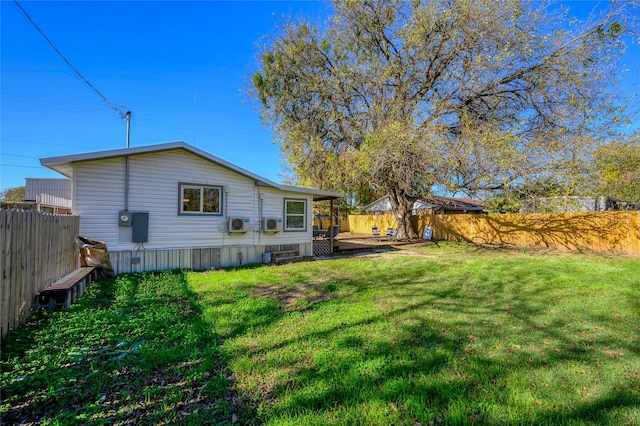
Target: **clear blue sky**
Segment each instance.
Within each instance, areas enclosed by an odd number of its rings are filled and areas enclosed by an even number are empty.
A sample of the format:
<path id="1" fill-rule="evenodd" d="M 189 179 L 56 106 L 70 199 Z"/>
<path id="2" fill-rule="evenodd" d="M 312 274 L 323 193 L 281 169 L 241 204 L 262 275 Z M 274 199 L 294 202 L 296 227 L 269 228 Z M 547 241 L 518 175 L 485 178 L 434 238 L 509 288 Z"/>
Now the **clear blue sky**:
<path id="1" fill-rule="evenodd" d="M 272 144 L 273 136 L 261 123 L 255 103 L 247 98 L 246 85 L 257 66 L 260 38 L 272 31 L 283 15 L 305 16 L 316 22 L 324 21 L 331 6 L 322 1 L 179 1 L 35 2 L 22 0 L 20 4 L 70 62 L 112 103 L 125 106 L 133 113 L 131 124 L 131 146 L 182 140 L 276 182 L 282 167 L 278 146 Z M 1 77 L 0 190 L 25 184 L 25 177 L 63 177 L 39 165 L 38 158 L 125 147 L 125 122 L 112 110 L 104 106 L 100 97 L 63 62 L 12 1 L 1 0 Z M 640 90 L 640 49 L 634 44 L 626 55 L 629 70 L 624 89 L 637 94 Z M 583 14 L 598 3 L 570 1 L 569 6 Z"/>
<path id="2" fill-rule="evenodd" d="M 126 106 L 132 113 L 130 143 L 134 146 L 182 140 L 269 179 L 278 181 L 281 164 L 278 146 L 272 144 L 272 134 L 262 124 L 254 102 L 247 99 L 246 86 L 257 66 L 260 39 L 271 31 L 285 14 L 302 15 L 323 21 L 328 9 L 327 3 L 315 1 L 209 1 L 179 2 L 169 1 L 45 2 L 18 1 L 29 15 L 70 62 L 112 103 Z M 1 109 L 0 189 L 24 185 L 26 177 L 63 177 L 39 165 L 38 158 L 125 147 L 126 124 L 113 110 L 103 106 L 102 99 L 65 64 L 12 1 L 2 0 L 1 5 Z"/>

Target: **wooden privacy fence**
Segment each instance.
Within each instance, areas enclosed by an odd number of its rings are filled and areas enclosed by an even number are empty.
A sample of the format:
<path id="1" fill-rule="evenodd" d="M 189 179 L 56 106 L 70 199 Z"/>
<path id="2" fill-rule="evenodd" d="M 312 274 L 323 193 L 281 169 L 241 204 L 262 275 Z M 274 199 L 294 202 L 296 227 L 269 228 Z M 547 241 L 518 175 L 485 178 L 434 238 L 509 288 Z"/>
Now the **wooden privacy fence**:
<path id="1" fill-rule="evenodd" d="M 319 220 L 314 218 L 313 225 L 316 226 L 320 229 L 329 229 L 331 221 L 328 219 Z M 349 220 L 342 219 L 337 221 L 334 221 L 334 225 L 340 225 L 340 232 L 350 232 L 349 224 Z"/>
<path id="2" fill-rule="evenodd" d="M 387 228 L 397 228 L 397 221 L 394 215 L 389 214 L 387 215 L 348 215 L 349 228 L 352 233 L 362 233 L 371 234 L 373 227 L 377 227 L 383 234 Z"/>
<path id="3" fill-rule="evenodd" d="M 35 211 L 0 210 L 0 243 L 2 247 L 2 255 L 0 259 L 0 335 L 4 337 L 8 331 L 18 326 L 31 312 L 36 294 L 43 290 L 60 278 L 73 271 L 79 266 L 79 250 L 75 241 L 79 231 L 79 216 L 45 214 Z"/>
<path id="4" fill-rule="evenodd" d="M 465 241 L 483 244 L 493 244 L 550 248 L 560 250 L 589 250 L 598 252 L 617 253 L 640 257 L 640 211 L 608 211 L 600 212 L 538 214 L 498 214 L 476 215 L 422 215 L 413 217 L 412 222 L 415 230 L 421 235 L 426 226 L 433 227 L 433 240 Z M 359 215 L 349 217 L 350 229 L 358 233 L 371 233 L 371 227 L 376 226 L 380 229 L 398 226 L 394 215 L 375 216 Z"/>

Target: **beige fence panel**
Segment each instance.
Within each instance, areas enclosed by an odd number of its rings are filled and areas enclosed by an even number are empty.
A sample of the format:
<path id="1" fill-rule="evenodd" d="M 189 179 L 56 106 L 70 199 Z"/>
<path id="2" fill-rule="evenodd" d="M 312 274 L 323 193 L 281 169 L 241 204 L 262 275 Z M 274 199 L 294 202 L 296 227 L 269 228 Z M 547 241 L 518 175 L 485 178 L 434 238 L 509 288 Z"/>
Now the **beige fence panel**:
<path id="1" fill-rule="evenodd" d="M 18 326 L 31 312 L 36 295 L 58 279 L 71 272 L 79 266 L 79 251 L 75 242 L 79 229 L 79 216 L 45 214 L 35 211 L 22 211 L 0 210 L 0 238 L 2 253 L 0 260 L 0 330 L 2 338 L 10 330 Z"/>
<path id="2" fill-rule="evenodd" d="M 414 228 L 421 236 L 426 225 L 433 227 L 433 240 L 465 241 L 483 244 L 492 244 L 550 248 L 558 250 L 585 250 L 610 253 L 617 253 L 640 257 L 640 211 L 610 211 L 602 212 L 539 214 L 438 215 L 421 215 L 413 217 L 412 222 Z M 349 215 L 350 228 L 357 233 L 370 233 L 373 226 L 383 229 L 398 226 L 394 215 Z"/>
<path id="3" fill-rule="evenodd" d="M 313 225 L 318 226 L 320 230 L 321 229 L 329 229 L 331 223 L 329 219 L 325 219 L 321 220 L 316 219 L 313 221 Z M 340 227 L 340 232 L 348 232 L 350 231 L 349 224 L 349 220 L 347 219 L 343 219 L 333 223 L 335 224 L 333 225 L 339 225 Z"/>
<path id="4" fill-rule="evenodd" d="M 354 233 L 358 233 L 371 234 L 373 227 L 377 227 L 382 233 L 388 228 L 397 228 L 397 220 L 394 215 L 389 214 L 387 215 L 349 215 L 348 217 L 349 229 Z"/>
<path id="5" fill-rule="evenodd" d="M 433 238 L 438 240 L 465 241 L 483 244 L 492 244 L 549 248 L 559 250 L 582 250 L 640 256 L 640 212 L 634 211 L 561 213 L 551 214 L 500 214 L 478 215 L 429 215 L 413 217 L 413 226 L 421 233 L 425 226 L 432 226 L 434 230 Z"/>

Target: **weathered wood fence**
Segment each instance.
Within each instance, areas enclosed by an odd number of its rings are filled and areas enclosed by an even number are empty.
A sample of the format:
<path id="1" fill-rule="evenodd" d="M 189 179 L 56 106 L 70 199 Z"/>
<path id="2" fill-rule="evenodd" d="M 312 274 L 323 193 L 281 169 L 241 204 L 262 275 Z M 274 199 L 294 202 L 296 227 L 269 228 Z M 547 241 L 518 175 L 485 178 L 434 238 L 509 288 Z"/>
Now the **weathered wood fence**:
<path id="1" fill-rule="evenodd" d="M 45 214 L 35 211 L 0 210 L 0 243 L 2 247 L 2 254 L 0 258 L 0 329 L 2 338 L 10 330 L 18 326 L 31 312 L 36 294 L 43 290 L 60 278 L 79 267 L 79 250 L 75 241 L 79 231 L 79 216 Z"/>
<path id="2" fill-rule="evenodd" d="M 640 211 L 609 211 L 599 212 L 539 214 L 438 215 L 426 215 L 414 216 L 412 220 L 413 227 L 421 234 L 426 226 L 433 227 L 433 240 L 465 241 L 483 244 L 492 244 L 551 248 L 559 250 L 587 250 L 606 253 L 617 253 L 640 257 Z M 383 230 L 389 227 L 397 227 L 397 221 L 393 215 L 349 215 L 349 227 L 352 232 L 370 234 L 373 225 Z"/>

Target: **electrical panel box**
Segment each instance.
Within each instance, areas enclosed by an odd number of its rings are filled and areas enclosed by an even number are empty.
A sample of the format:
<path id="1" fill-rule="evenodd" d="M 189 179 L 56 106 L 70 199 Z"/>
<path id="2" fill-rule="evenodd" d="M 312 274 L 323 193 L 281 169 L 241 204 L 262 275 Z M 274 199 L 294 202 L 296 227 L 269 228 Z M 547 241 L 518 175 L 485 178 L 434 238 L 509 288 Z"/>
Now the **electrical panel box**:
<path id="1" fill-rule="evenodd" d="M 132 212 L 128 211 L 120 211 L 118 215 L 118 225 L 121 226 L 131 226 L 132 222 Z"/>
<path id="2" fill-rule="evenodd" d="M 149 228 L 149 212 L 134 212 L 131 219 L 132 225 L 132 242 L 139 243 L 148 242 Z"/>

